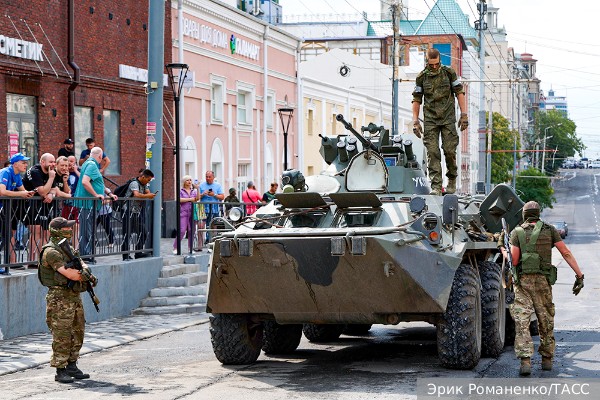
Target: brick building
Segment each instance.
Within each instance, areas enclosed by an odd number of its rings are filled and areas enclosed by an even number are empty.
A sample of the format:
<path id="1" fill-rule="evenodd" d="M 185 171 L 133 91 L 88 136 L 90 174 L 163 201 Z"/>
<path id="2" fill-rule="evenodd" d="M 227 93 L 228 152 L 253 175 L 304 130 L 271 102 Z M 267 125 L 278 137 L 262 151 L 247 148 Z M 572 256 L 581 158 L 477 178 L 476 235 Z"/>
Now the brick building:
<path id="1" fill-rule="evenodd" d="M 85 147 L 85 139 L 92 136 L 112 160 L 106 176 L 121 184 L 145 165 L 147 105 L 145 87 L 148 58 L 148 5 L 135 0 L 108 1 L 42 0 L 2 0 L 2 15 L 0 19 L 0 162 L 17 152 L 24 152 L 32 157 L 31 165 L 46 151 L 56 155 L 65 138 L 70 137 L 75 141 L 75 151 L 78 156 Z M 165 5 L 165 60 L 171 60 L 171 6 Z M 173 174 L 165 174 L 163 185 L 167 200 L 173 197 Z M 173 165 L 173 151 L 166 151 L 163 159 L 164 165 Z M 170 91 L 165 91 L 166 102 L 170 105 Z"/>

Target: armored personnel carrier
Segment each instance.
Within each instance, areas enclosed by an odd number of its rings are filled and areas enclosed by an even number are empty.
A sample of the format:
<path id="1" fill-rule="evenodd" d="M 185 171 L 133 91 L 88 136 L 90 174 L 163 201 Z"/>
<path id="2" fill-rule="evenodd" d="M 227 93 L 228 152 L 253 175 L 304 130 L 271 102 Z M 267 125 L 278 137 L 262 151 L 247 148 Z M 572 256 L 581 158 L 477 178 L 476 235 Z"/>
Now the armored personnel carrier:
<path id="1" fill-rule="evenodd" d="M 487 197 L 449 194 L 443 196 L 431 195 L 427 178 L 412 150 L 411 140 L 390 136 L 387 130 L 372 124 L 358 132 L 339 114 L 336 119 L 352 134 L 322 138 L 320 153 L 329 166 L 321 175 L 305 177 L 297 170 L 285 171 L 282 178 L 284 189 L 271 203 L 260 208 L 254 215 L 244 218 L 235 208 L 229 218 L 220 222 L 230 228 L 214 239 L 208 287 L 207 312 L 211 313 L 210 330 L 214 353 L 222 364 L 246 364 L 256 361 L 262 350 L 269 354 L 291 353 L 298 347 L 303 333 L 312 342 L 334 341 L 343 333 L 366 333 L 373 324 L 395 325 L 402 321 L 425 321 L 436 326 L 439 359 L 446 368 L 471 369 L 477 365 L 481 356 L 497 357 L 503 350 L 505 338 L 505 293 L 494 233 L 500 232 L 502 217 L 513 227 L 519 221 L 523 203 L 508 185 L 497 186 Z"/>

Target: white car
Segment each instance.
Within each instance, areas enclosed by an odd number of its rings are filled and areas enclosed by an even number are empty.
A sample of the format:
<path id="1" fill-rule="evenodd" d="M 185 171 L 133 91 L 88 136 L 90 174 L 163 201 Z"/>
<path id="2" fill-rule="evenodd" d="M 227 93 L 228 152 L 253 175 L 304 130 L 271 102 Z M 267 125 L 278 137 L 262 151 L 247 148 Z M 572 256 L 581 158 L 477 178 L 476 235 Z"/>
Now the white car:
<path id="1" fill-rule="evenodd" d="M 598 160 L 593 160 L 595 161 L 591 161 L 591 164 L 590 162 L 589 168 L 600 168 L 600 161 Z"/>

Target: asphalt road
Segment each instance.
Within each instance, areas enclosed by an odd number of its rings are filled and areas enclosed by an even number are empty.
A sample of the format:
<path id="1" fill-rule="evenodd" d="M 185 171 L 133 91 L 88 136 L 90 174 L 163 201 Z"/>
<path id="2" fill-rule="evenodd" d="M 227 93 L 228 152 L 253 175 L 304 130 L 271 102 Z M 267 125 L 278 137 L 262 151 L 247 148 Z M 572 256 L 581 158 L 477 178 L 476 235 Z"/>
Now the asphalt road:
<path id="1" fill-rule="evenodd" d="M 239 367 L 223 367 L 213 356 L 207 323 L 84 356 L 80 360 L 80 367 L 92 375 L 91 379 L 68 385 L 54 383 L 53 378 L 54 371 L 48 365 L 4 376 L 0 382 L 0 397 L 4 399 L 85 399 L 108 398 L 163 399 L 345 399 L 415 399 L 417 383 L 444 378 L 517 378 L 518 363 L 510 347 L 497 359 L 483 359 L 473 371 L 455 371 L 442 368 L 437 359 L 434 328 L 425 323 L 390 326 L 375 326 L 368 335 L 359 337 L 343 336 L 334 344 L 314 345 L 304 339 L 293 356 L 267 357 L 263 353 L 256 364 Z M 600 225 L 597 218 L 598 179 L 595 170 L 566 171 L 565 179 L 555 182 L 557 205 L 543 213 L 545 220 L 565 220 L 569 225 L 569 235 L 565 241 L 577 258 L 586 276 L 585 287 L 577 298 L 570 293 L 575 275 L 557 253 L 554 259 L 559 269 L 559 279 L 554 287 L 557 347 L 554 371 L 541 372 L 537 354 L 531 379 L 548 378 L 600 378 L 600 316 L 595 310 L 600 296 L 598 276 L 599 271 L 597 246 L 600 239 Z"/>

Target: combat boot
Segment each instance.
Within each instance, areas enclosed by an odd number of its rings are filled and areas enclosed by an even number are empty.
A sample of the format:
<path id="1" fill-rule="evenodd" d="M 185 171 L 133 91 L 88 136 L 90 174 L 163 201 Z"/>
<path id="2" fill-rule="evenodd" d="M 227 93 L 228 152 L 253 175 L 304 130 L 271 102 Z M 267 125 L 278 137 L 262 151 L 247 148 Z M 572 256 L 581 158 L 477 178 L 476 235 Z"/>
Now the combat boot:
<path id="1" fill-rule="evenodd" d="M 57 368 L 57 371 L 55 377 L 55 381 L 62 383 L 70 383 L 74 382 L 74 378 L 67 372 L 66 368 Z"/>
<path id="2" fill-rule="evenodd" d="M 520 366 L 519 375 L 524 376 L 529 376 L 531 373 L 531 359 L 528 357 L 523 357 L 525 358 L 521 358 L 521 362 Z"/>
<path id="3" fill-rule="evenodd" d="M 552 369 L 552 358 L 550 357 L 542 356 L 542 362 L 541 367 L 542 365 L 542 370 L 549 371 L 553 370 Z"/>
<path id="4" fill-rule="evenodd" d="M 77 379 L 85 379 L 90 378 L 89 374 L 84 373 L 77 367 L 76 362 L 69 362 L 67 368 L 66 366 L 66 370 L 69 376 L 74 378 Z"/>
<path id="5" fill-rule="evenodd" d="M 454 194 L 456 191 L 456 179 L 450 179 L 449 178 L 448 183 L 446 190 L 446 194 Z"/>

